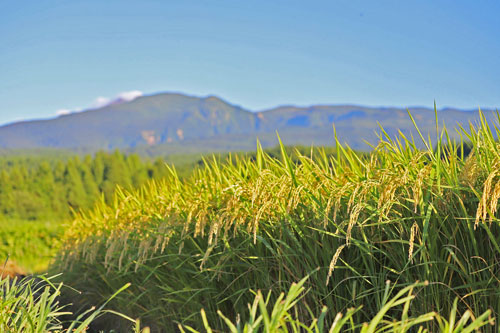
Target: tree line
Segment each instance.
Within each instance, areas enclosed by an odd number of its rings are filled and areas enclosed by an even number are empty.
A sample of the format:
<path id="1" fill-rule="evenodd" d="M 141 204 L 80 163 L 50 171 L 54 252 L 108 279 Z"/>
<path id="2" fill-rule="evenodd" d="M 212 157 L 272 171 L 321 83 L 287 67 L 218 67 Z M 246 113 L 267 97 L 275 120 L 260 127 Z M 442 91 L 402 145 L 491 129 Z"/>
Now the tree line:
<path id="1" fill-rule="evenodd" d="M 94 155 L 75 156 L 63 158 L 19 156 L 12 157 L 6 156 L 0 158 L 0 218 L 4 219 L 9 218 L 27 220 L 65 219 L 71 216 L 71 211 L 91 208 L 96 201 L 102 197 L 108 202 L 112 200 L 116 185 L 127 188 L 140 186 L 150 179 L 163 178 L 168 172 L 165 162 L 160 159 L 153 161 L 141 159 L 137 154 L 126 155 L 118 151 L 110 153 L 99 152 Z"/>

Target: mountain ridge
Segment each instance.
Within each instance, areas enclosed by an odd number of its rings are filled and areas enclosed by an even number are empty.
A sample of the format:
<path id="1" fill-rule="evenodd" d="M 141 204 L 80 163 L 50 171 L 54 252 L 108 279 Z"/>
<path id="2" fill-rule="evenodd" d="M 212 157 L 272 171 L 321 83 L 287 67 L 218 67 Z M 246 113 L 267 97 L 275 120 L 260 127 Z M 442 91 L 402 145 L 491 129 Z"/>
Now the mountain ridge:
<path id="1" fill-rule="evenodd" d="M 400 129 L 406 136 L 416 133 L 405 108 L 391 107 L 372 107 L 353 104 L 332 105 L 324 104 L 306 106 L 284 105 L 258 111 L 251 111 L 214 95 L 201 97 L 176 93 L 159 93 L 137 97 L 132 100 L 50 118 L 16 122 L 0 126 L 0 147 L 6 149 L 41 148 L 86 149 L 92 151 L 103 149 L 146 150 L 158 150 L 166 153 L 182 151 L 216 151 L 253 149 L 257 137 L 265 146 L 276 145 L 276 130 L 286 144 L 319 145 L 333 145 L 333 123 L 341 140 L 354 148 L 365 150 L 370 148 L 364 141 L 374 144 L 377 140 L 378 122 L 391 135 L 396 135 Z M 438 110 L 439 119 L 449 127 L 478 120 L 479 111 L 448 108 Z M 423 107 L 414 107 L 410 110 L 423 132 L 430 133 L 435 127 L 434 110 Z M 496 120 L 496 114 L 491 110 L 482 110 L 488 120 Z"/>

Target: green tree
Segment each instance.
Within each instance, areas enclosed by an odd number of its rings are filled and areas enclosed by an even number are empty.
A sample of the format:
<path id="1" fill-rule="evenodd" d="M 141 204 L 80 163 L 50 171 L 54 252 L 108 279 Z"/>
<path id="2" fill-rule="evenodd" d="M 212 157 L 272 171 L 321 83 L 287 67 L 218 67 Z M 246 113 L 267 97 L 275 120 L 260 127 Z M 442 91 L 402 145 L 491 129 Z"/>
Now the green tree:
<path id="1" fill-rule="evenodd" d="M 104 152 L 101 151 L 96 153 L 95 157 L 92 163 L 91 170 L 95 181 L 99 188 L 101 186 L 104 180 L 105 161 L 105 156 L 106 156 Z"/>
<path id="2" fill-rule="evenodd" d="M 81 164 L 81 172 L 83 184 L 86 194 L 86 201 L 83 205 L 87 208 L 91 207 L 92 205 L 98 197 L 100 193 L 98 186 L 96 183 L 92 173 L 87 163 Z"/>
<path id="3" fill-rule="evenodd" d="M 109 202 L 112 200 L 116 184 L 128 188 L 131 184 L 131 178 L 123 155 L 117 150 L 111 155 L 110 155 L 106 161 L 104 172 L 104 181 L 101 189 L 104 195 L 107 202 Z"/>
<path id="4" fill-rule="evenodd" d="M 126 161 L 131 174 L 131 183 L 133 187 L 139 187 L 143 185 L 148 179 L 148 171 L 144 164 L 141 160 L 139 156 L 135 154 L 132 154 L 128 156 Z"/>
<path id="5" fill-rule="evenodd" d="M 71 208 L 78 210 L 84 207 L 87 200 L 87 196 L 84 185 L 77 167 L 79 163 L 78 158 L 73 160 L 69 160 L 66 166 L 65 177 L 65 182 L 66 190 L 67 198 L 66 196 L 67 201 Z"/>

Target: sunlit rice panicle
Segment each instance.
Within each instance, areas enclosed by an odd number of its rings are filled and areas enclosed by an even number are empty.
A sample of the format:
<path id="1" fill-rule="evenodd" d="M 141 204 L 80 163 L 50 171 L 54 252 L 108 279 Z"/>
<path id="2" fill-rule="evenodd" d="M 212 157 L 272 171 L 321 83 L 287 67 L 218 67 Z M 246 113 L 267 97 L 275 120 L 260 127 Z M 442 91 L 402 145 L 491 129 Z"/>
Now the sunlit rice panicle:
<path id="1" fill-rule="evenodd" d="M 118 261 L 118 270 L 121 270 L 123 266 L 123 260 L 127 252 L 128 246 L 127 242 L 128 242 L 129 233 L 128 232 L 124 232 L 121 239 L 122 247 L 120 255 Z"/>
<path id="2" fill-rule="evenodd" d="M 109 268 L 111 260 L 114 256 L 120 242 L 120 236 L 117 236 L 118 232 L 114 232 L 108 239 L 106 243 L 106 252 L 104 260 L 104 266 Z"/>
<path id="3" fill-rule="evenodd" d="M 329 216 L 333 203 L 333 201 L 331 197 L 330 197 L 327 202 L 326 208 L 325 209 L 323 223 L 323 228 L 326 228 L 327 224 L 329 220 Z M 333 220 L 335 223 L 335 218 Z"/>
<path id="4" fill-rule="evenodd" d="M 484 183 L 483 191 L 482 196 L 478 205 L 475 223 L 474 227 L 476 228 L 479 223 L 486 220 L 489 210 L 492 215 L 496 212 L 497 201 L 500 196 L 500 188 L 493 184 L 500 170 L 500 163 L 498 162 L 493 165 L 492 170 L 486 179 Z M 492 218 L 490 215 L 490 222 Z"/>
<path id="5" fill-rule="evenodd" d="M 149 247 L 151 244 L 151 240 L 150 238 L 146 236 L 139 242 L 137 256 L 136 254 L 135 261 L 134 272 L 137 272 L 139 268 L 145 261 L 148 255 L 148 251 Z"/>
<path id="6" fill-rule="evenodd" d="M 414 204 L 414 213 L 417 213 L 418 209 L 418 206 L 420 202 L 422 190 L 424 187 L 424 182 L 429 176 L 431 169 L 431 165 L 427 165 L 419 168 L 421 169 L 419 170 L 415 181 L 413 184 L 412 188 Z"/>
<path id="7" fill-rule="evenodd" d="M 347 212 L 349 213 L 355 202 L 358 197 L 357 195 L 362 185 L 361 183 L 354 186 L 356 186 L 350 196 L 349 200 L 347 204 Z"/>
<path id="8" fill-rule="evenodd" d="M 418 225 L 416 222 L 412 225 L 411 230 L 409 243 L 408 260 L 412 260 L 412 258 L 414 247 L 415 237 L 419 229 L 418 230 Z"/>
<path id="9" fill-rule="evenodd" d="M 286 210 L 287 214 L 291 211 L 297 208 L 298 204 L 302 201 L 300 200 L 301 192 L 305 187 L 304 185 L 303 185 L 301 185 L 296 188 L 292 190 L 291 198 L 290 199 L 287 206 Z"/>
<path id="10" fill-rule="evenodd" d="M 359 202 L 358 204 L 354 206 L 353 210 L 351 211 L 348 223 L 348 225 L 346 233 L 346 245 L 349 245 L 351 237 L 353 226 L 358 223 L 359 216 L 364 207 L 364 203 L 363 202 Z"/>
<path id="11" fill-rule="evenodd" d="M 342 251 L 346 245 L 344 244 L 340 246 L 339 246 L 336 251 L 330 262 L 326 281 L 325 282 L 326 285 L 328 285 L 336 264 L 340 255 Z"/>
<path id="12" fill-rule="evenodd" d="M 492 191 L 490 202 L 490 210 L 492 214 L 495 214 L 497 210 L 498 201 L 500 198 L 500 182 L 498 179 Z M 489 220 L 490 224 L 493 220 L 494 216 L 492 215 L 491 215 Z"/>

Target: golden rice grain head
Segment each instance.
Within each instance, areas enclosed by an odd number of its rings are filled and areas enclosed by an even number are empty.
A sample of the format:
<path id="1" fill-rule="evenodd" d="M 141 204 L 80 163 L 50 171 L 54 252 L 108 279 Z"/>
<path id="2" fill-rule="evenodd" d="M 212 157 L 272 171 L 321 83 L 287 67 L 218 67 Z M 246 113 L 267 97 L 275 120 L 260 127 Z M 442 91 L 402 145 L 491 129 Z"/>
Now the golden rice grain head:
<path id="1" fill-rule="evenodd" d="M 414 249 L 414 245 L 415 237 L 418 231 L 418 225 L 416 222 L 412 225 L 411 230 L 411 231 L 409 243 L 409 249 L 408 260 L 412 260 L 412 257 Z"/>
<path id="2" fill-rule="evenodd" d="M 484 184 L 483 190 L 483 194 L 478 206 L 474 228 L 476 228 L 481 221 L 485 221 L 487 216 L 490 205 L 488 205 L 488 201 L 491 199 L 492 195 L 491 190 L 493 181 L 498 173 L 498 163 L 495 163 L 492 171 L 488 176 Z"/>
<path id="3" fill-rule="evenodd" d="M 333 201 L 331 197 L 328 200 L 325 210 L 323 223 L 323 227 L 326 228 L 328 221 L 329 214 L 331 210 L 333 203 Z"/>
<path id="4" fill-rule="evenodd" d="M 325 283 L 327 287 L 330 279 L 334 270 L 335 266 L 342 251 L 346 245 L 344 244 L 337 248 L 337 249 L 329 265 L 329 268 L 327 278 Z"/>
<path id="5" fill-rule="evenodd" d="M 492 216 L 496 213 L 497 209 L 498 200 L 500 199 L 500 183 L 498 180 L 497 182 L 494 187 L 494 188 L 490 197 L 490 205 L 489 209 L 492 215 L 490 217 L 489 221 L 492 222 L 494 216 Z"/>
<path id="6" fill-rule="evenodd" d="M 358 219 L 359 216 L 364 206 L 362 202 L 359 202 L 353 209 L 350 215 L 349 223 L 348 226 L 346 234 L 346 245 L 349 245 L 350 240 L 353 226 L 357 223 Z"/>

